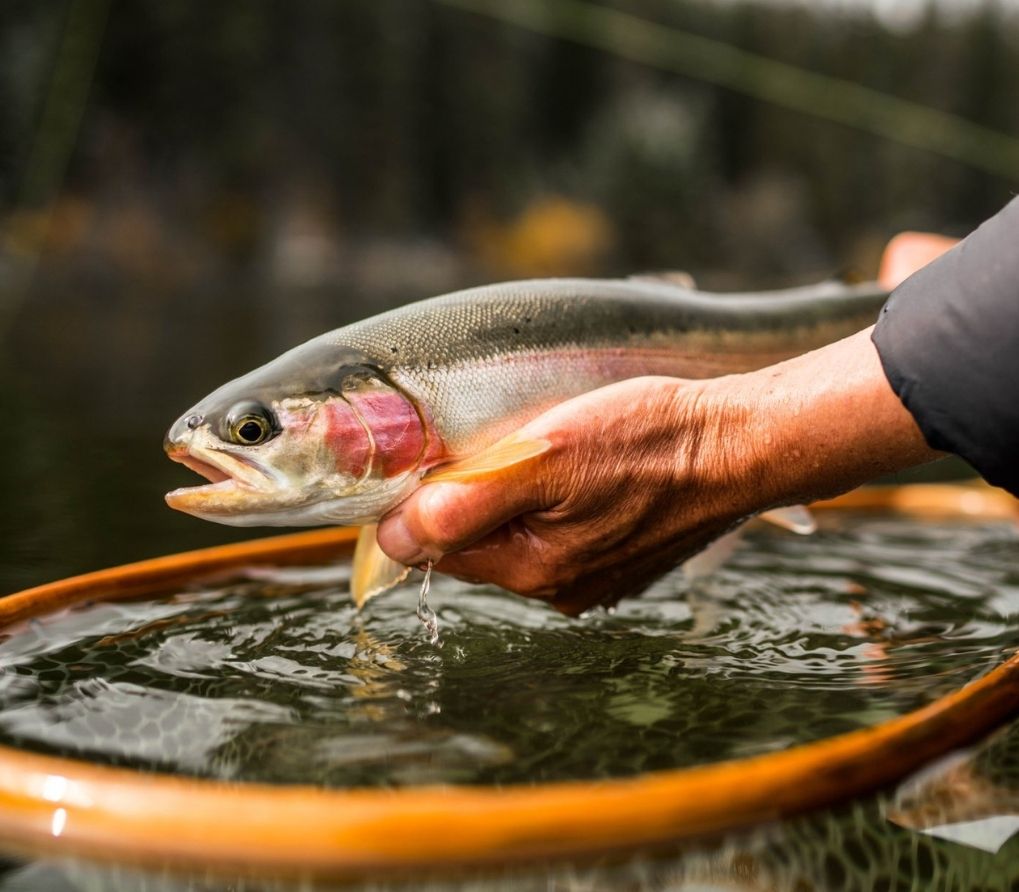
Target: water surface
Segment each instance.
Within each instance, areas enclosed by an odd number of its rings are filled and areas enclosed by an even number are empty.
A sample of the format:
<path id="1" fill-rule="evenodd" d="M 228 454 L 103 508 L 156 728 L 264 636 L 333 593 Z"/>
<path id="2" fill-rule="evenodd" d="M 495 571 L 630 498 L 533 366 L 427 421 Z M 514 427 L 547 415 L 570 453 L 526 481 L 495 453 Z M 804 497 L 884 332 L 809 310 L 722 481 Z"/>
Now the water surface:
<path id="1" fill-rule="evenodd" d="M 413 583 L 375 601 L 359 616 L 348 599 L 346 567 L 256 568 L 236 578 L 197 585 L 158 599 L 96 603 L 23 624 L 0 644 L 0 741 L 33 750 L 195 776 L 335 786 L 447 783 L 505 784 L 624 776 L 757 754 L 867 726 L 926 704 L 986 671 L 1019 646 L 1019 582 L 1016 528 L 1006 523 L 925 522 L 837 513 L 823 516 L 821 533 L 807 539 L 762 526 L 752 531 L 725 569 L 692 585 L 677 571 L 639 599 L 577 619 L 563 618 L 542 604 L 436 575 L 430 600 L 440 619 L 441 647 L 432 646 L 414 614 L 417 592 Z"/>

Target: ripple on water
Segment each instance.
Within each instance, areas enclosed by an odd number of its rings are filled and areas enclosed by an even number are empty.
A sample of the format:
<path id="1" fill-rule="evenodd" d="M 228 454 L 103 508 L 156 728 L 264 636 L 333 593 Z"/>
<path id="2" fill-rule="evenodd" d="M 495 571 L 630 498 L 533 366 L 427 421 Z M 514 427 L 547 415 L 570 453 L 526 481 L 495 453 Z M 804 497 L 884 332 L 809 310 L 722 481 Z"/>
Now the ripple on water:
<path id="1" fill-rule="evenodd" d="M 21 625 L 0 643 L 0 741 L 27 748 L 131 766 L 212 777 L 335 785 L 400 785 L 426 783 L 506 783 L 625 775 L 771 751 L 881 721 L 923 704 L 977 676 L 1019 645 L 1015 528 L 1005 523 L 932 523 L 832 514 L 815 537 L 802 538 L 767 529 L 754 530 L 724 569 L 691 585 L 677 572 L 615 611 L 574 620 L 498 591 L 436 576 L 430 600 L 439 617 L 443 647 L 429 645 L 414 614 L 414 584 L 377 600 L 360 616 L 348 601 L 346 568 L 258 569 L 233 581 L 149 601 L 98 603 Z"/>

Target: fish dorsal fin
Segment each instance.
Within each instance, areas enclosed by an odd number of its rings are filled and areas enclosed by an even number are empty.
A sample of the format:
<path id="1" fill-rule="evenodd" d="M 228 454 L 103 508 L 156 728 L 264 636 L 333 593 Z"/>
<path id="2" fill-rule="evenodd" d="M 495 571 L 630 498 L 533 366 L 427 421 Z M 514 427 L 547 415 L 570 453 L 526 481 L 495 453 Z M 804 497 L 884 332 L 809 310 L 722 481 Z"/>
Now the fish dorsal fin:
<path id="1" fill-rule="evenodd" d="M 369 524 L 361 527 L 354 553 L 350 586 L 353 599 L 357 608 L 361 609 L 368 600 L 376 595 L 386 591 L 403 581 L 410 572 L 410 568 L 390 559 L 380 548 L 377 541 L 377 524 Z"/>
<path id="2" fill-rule="evenodd" d="M 677 271 L 643 272 L 628 276 L 631 280 L 670 285 L 689 290 L 696 290 L 696 283 L 694 278 L 688 271 Z"/>
<path id="3" fill-rule="evenodd" d="M 796 505 L 769 510 L 764 512 L 759 515 L 761 519 L 780 527 L 800 535 L 810 535 L 817 531 L 817 525 L 811 513 L 805 506 Z"/>
<path id="4" fill-rule="evenodd" d="M 547 440 L 524 438 L 513 432 L 480 452 L 440 467 L 428 473 L 423 479 L 423 483 L 468 481 L 497 473 L 507 468 L 535 457 L 547 451 L 552 444 Z"/>

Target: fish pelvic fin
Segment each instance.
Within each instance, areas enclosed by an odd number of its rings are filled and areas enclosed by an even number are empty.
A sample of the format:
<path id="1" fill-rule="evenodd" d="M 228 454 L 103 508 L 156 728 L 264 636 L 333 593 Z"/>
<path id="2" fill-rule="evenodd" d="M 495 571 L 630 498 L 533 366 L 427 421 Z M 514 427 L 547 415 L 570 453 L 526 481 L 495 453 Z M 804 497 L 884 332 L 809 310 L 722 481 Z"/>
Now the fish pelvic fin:
<path id="1" fill-rule="evenodd" d="M 682 566 L 685 578 L 690 581 L 694 581 L 710 575 L 729 559 L 734 551 L 742 535 L 742 525 L 716 539 L 703 550 L 685 561 Z"/>
<path id="2" fill-rule="evenodd" d="M 693 581 L 712 574 L 730 557 L 739 542 L 743 529 L 742 525 L 717 539 L 706 548 L 683 563 L 684 574 L 687 579 Z M 810 511 L 801 505 L 773 509 L 759 514 L 760 519 L 800 535 L 807 535 L 816 532 L 817 525 Z"/>
<path id="3" fill-rule="evenodd" d="M 360 610 L 369 599 L 394 587 L 406 578 L 411 568 L 392 560 L 380 548 L 377 541 L 377 524 L 369 524 L 361 527 L 354 553 L 350 587 L 355 606 Z"/>
<path id="4" fill-rule="evenodd" d="M 816 521 L 810 511 L 804 505 L 795 505 L 770 510 L 763 512 L 759 515 L 761 519 L 787 530 L 800 535 L 810 535 L 817 531 Z"/>
<path id="5" fill-rule="evenodd" d="M 444 482 L 464 482 L 496 474 L 505 469 L 531 459 L 547 451 L 551 446 L 551 442 L 545 439 L 520 437 L 517 433 L 512 433 L 478 453 L 442 466 L 427 474 L 423 479 L 423 483 Z"/>

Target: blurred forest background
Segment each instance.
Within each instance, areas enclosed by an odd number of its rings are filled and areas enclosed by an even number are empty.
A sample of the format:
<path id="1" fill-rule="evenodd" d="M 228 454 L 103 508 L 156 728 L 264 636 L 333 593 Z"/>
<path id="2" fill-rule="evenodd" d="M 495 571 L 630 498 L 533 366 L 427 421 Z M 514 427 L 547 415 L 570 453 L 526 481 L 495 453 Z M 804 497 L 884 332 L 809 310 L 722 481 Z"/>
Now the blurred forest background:
<path id="1" fill-rule="evenodd" d="M 160 437 L 173 418 L 210 389 L 315 333 L 395 305 L 472 284 L 533 275 L 609 275 L 656 269 L 688 269 L 704 287 L 752 289 L 805 282 L 843 273 L 871 276 L 886 238 L 907 227 L 963 234 L 1008 202 L 1019 181 L 1019 5 L 1014 2 L 740 2 L 520 0 L 335 0 L 251 3 L 244 0 L 6 0 L 0 9 L 0 384 L 8 430 L 0 440 L 0 592 L 70 572 L 245 535 L 171 513 L 161 494 L 190 475 L 161 456 Z"/>

